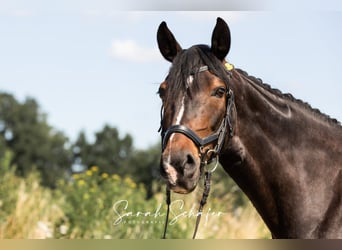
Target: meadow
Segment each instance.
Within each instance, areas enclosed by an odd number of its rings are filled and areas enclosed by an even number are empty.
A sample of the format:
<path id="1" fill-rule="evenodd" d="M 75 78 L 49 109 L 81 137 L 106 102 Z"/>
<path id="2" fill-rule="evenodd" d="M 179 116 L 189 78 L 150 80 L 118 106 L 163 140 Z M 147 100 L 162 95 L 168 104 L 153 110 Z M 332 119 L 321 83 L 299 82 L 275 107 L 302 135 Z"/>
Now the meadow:
<path id="1" fill-rule="evenodd" d="M 163 231 L 166 210 L 164 190 L 157 180 L 154 184 L 155 193 L 152 198 L 146 200 L 146 190 L 143 184 L 136 183 L 128 176 L 120 176 L 116 174 L 100 173 L 98 166 L 94 166 L 81 173 L 71 174 L 60 179 L 54 189 L 44 187 L 40 185 L 41 177 L 38 171 L 33 171 L 25 178 L 15 176 L 15 168 L 10 166 L 11 155 L 8 151 L 0 161 L 0 238 L 21 239 L 43 239 L 47 238 L 66 239 L 160 239 Z M 240 202 L 236 200 L 235 190 L 225 194 L 225 183 L 219 179 L 222 172 L 215 172 L 216 176 L 213 181 L 212 190 L 202 216 L 197 238 L 212 239 L 263 238 L 270 238 L 270 233 L 249 201 Z M 196 191 L 188 195 L 180 195 L 172 194 L 171 212 L 167 238 L 190 239 L 194 229 L 198 203 L 203 189 L 201 185 Z"/>

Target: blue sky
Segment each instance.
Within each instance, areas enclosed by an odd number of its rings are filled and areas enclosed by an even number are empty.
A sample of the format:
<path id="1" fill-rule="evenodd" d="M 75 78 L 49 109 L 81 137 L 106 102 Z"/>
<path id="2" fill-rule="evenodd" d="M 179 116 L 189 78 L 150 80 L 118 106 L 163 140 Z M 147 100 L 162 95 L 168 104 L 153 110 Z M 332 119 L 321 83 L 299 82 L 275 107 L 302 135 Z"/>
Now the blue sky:
<path id="1" fill-rule="evenodd" d="M 170 66 L 157 51 L 156 31 L 161 21 L 165 20 L 183 48 L 200 43 L 210 43 L 211 34 L 218 15 L 224 18 L 231 28 L 232 44 L 228 59 L 231 63 L 284 92 L 289 92 L 342 122 L 342 81 L 340 76 L 342 69 L 342 12 L 321 10 L 251 11 L 212 12 L 196 11 L 185 12 L 173 11 L 118 11 L 111 1 L 102 1 L 97 6 L 96 2 L 86 1 L 81 4 L 63 0 L 54 5 L 46 4 L 42 1 L 0 1 L 0 91 L 10 92 L 23 101 L 27 95 L 33 97 L 39 102 L 43 112 L 48 113 L 48 122 L 74 140 L 80 130 L 85 130 L 90 139 L 95 131 L 99 131 L 105 123 L 118 127 L 122 134 L 130 133 L 134 138 L 136 148 L 145 148 L 157 142 L 160 138 L 158 133 L 160 102 L 156 93 L 159 84 L 165 77 Z"/>

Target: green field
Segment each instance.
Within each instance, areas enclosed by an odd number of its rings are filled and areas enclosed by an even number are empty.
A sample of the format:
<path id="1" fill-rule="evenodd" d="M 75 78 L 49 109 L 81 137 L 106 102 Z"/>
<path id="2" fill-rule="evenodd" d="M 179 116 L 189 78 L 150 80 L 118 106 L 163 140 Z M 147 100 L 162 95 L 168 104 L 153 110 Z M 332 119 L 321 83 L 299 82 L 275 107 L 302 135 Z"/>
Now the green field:
<path id="1" fill-rule="evenodd" d="M 9 165 L 11 154 L 6 152 L 0 163 L 0 238 L 27 239 L 36 238 L 95 239 L 157 239 L 161 237 L 164 225 L 166 206 L 164 202 L 164 192 L 156 191 L 152 198 L 146 200 L 146 191 L 144 186 L 135 182 L 129 177 L 124 177 L 114 174 L 100 173 L 98 167 L 94 166 L 82 173 L 72 175 L 68 178 L 60 179 L 56 188 L 52 189 L 41 186 L 39 171 L 32 171 L 26 178 L 18 177 L 14 174 L 14 169 Z M 224 187 L 223 181 L 218 182 L 222 173 L 218 171 L 212 189 L 208 202 L 204 210 L 200 227 L 198 233 L 198 238 L 212 239 L 231 238 L 269 238 L 270 234 L 253 207 L 248 201 L 238 202 L 235 197 L 238 190 L 223 195 Z M 191 238 L 193 232 L 197 210 L 197 205 L 204 187 L 199 187 L 198 190 L 189 195 L 172 195 L 170 221 L 167 238 Z M 153 184 L 156 189 L 160 188 L 160 183 L 157 182 Z"/>

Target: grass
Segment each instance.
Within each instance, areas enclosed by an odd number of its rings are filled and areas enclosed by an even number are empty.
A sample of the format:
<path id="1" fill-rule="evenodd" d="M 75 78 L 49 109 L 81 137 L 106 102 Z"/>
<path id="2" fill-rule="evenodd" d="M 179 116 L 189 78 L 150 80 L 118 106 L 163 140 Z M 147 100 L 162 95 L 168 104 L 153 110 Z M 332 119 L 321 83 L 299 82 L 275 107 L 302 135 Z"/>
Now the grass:
<path id="1" fill-rule="evenodd" d="M 232 200 L 233 198 L 231 194 L 227 194 L 224 200 L 215 197 L 215 192 L 212 192 L 209 197 L 207 203 L 204 208 L 201 221 L 196 238 L 201 239 L 266 239 L 271 237 L 270 233 L 263 221 L 251 203 L 247 200 L 246 204 L 235 209 L 232 204 L 227 202 Z M 203 191 L 199 190 L 187 195 L 173 195 L 173 200 L 175 201 L 179 200 L 184 201 L 184 207 L 181 212 L 178 213 L 194 211 L 195 215 L 197 213 L 199 201 Z M 195 216 L 183 216 L 176 222 L 181 224 L 186 234 L 186 238 L 191 239 L 194 230 L 196 218 Z M 176 204 L 176 208 L 180 206 L 180 203 Z M 178 238 L 185 238 L 181 236 Z M 169 230 L 173 230 L 170 227 Z"/>
<path id="2" fill-rule="evenodd" d="M 14 182 L 19 183 L 15 190 L 17 199 L 16 200 L 13 211 L 8 215 L 0 226 L 0 238 L 31 239 L 53 238 L 53 230 L 54 222 L 65 216 L 61 207 L 61 200 L 56 199 L 52 195 L 51 191 L 43 188 L 39 184 L 39 180 L 35 174 L 31 174 L 27 179 L 20 179 L 14 176 L 12 177 Z"/>
<path id="3" fill-rule="evenodd" d="M 138 184 L 128 177 L 122 177 L 99 172 L 96 166 L 83 173 L 75 175 L 66 180 L 60 180 L 55 190 L 47 189 L 39 185 L 40 179 L 38 172 L 33 172 L 25 179 L 15 176 L 13 169 L 9 167 L 5 159 L 1 159 L 0 168 L 0 238 L 25 239 L 50 238 L 83 239 L 111 239 L 115 238 L 136 239 L 158 239 L 162 236 L 166 207 L 164 203 L 164 193 L 156 193 L 153 198 L 147 201 L 145 200 L 146 192 L 144 186 Z M 252 205 L 248 201 L 245 205 L 234 206 L 234 192 L 223 195 L 222 184 L 213 184 L 213 190 L 204 209 L 200 226 L 198 231 L 197 238 L 213 239 L 242 238 L 270 238 L 269 232 Z M 167 238 L 191 238 L 194 228 L 197 210 L 202 188 L 199 186 L 198 190 L 188 195 L 182 195 L 172 194 L 172 212 L 169 220 L 175 222 L 168 227 Z"/>

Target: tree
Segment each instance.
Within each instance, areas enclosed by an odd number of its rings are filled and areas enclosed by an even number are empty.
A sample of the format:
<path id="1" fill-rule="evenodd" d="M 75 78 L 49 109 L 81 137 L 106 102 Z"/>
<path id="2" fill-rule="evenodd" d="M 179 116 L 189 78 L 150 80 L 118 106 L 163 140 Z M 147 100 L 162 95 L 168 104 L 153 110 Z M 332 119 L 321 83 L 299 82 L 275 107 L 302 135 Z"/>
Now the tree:
<path id="1" fill-rule="evenodd" d="M 41 172 L 43 184 L 52 187 L 57 179 L 64 174 L 64 171 L 70 167 L 70 152 L 65 146 L 68 140 L 61 132 L 55 130 L 47 124 L 46 115 L 40 111 L 38 104 L 33 98 L 28 98 L 22 103 L 18 102 L 12 95 L 4 93 L 0 93 L 0 135 L 5 143 L 5 147 L 10 149 L 13 153 L 12 165 L 16 165 L 16 173 L 21 176 L 26 176 L 33 168 L 37 168 Z"/>
<path id="2" fill-rule="evenodd" d="M 74 161 L 73 170 L 76 171 L 82 171 L 95 165 L 99 167 L 100 171 L 112 174 L 117 174 L 123 176 L 131 176 L 136 182 L 144 184 L 147 190 L 147 199 L 153 196 L 153 183 L 157 181 L 158 183 L 159 175 L 160 144 L 144 150 L 134 150 L 132 137 L 128 134 L 122 137 L 117 129 L 108 125 L 105 125 L 102 130 L 96 133 L 94 143 L 89 143 L 84 132 L 80 132 L 73 146 Z"/>
<path id="3" fill-rule="evenodd" d="M 155 190 L 153 190 L 153 183 L 160 183 L 159 165 L 160 161 L 160 153 L 161 149 L 160 146 L 160 142 L 158 144 L 149 148 L 145 150 L 139 150 L 135 152 L 131 158 L 130 163 L 130 170 L 132 177 L 136 182 L 143 183 L 147 190 L 147 200 L 153 196 Z"/>
<path id="4" fill-rule="evenodd" d="M 88 142 L 85 134 L 84 131 L 81 131 L 78 136 L 78 137 L 72 147 L 73 159 L 72 171 L 75 172 L 81 172 L 87 169 L 88 167 L 84 165 L 89 163 L 91 158 L 92 158 L 91 153 L 91 146 Z"/>
<path id="5" fill-rule="evenodd" d="M 117 174 L 123 176 L 129 176 L 133 178 L 136 183 L 143 183 L 147 190 L 147 198 L 151 198 L 154 192 L 153 187 L 153 183 L 158 183 L 159 177 L 160 143 L 145 150 L 134 150 L 132 137 L 128 134 L 122 137 L 120 137 L 119 131 L 115 128 L 108 125 L 105 125 L 102 130 L 96 133 L 94 143 L 89 143 L 84 132 L 80 132 L 73 146 L 74 162 L 74 171 L 82 171 L 93 166 L 99 167 L 100 171 L 112 174 Z"/>
<path id="6" fill-rule="evenodd" d="M 102 130 L 95 134 L 95 139 L 94 143 L 89 143 L 83 131 L 80 133 L 73 147 L 74 157 L 74 161 L 81 163 L 88 168 L 95 165 L 99 167 L 102 172 L 110 173 L 111 174 L 115 173 L 121 175 L 129 175 L 128 167 L 129 159 L 131 158 L 133 150 L 133 140 L 131 136 L 127 134 L 123 137 L 120 137 L 119 132 L 116 128 L 108 125 L 105 125 Z"/>
<path id="7" fill-rule="evenodd" d="M 0 136 L 0 158 L 1 160 L 2 156 L 3 158 L 6 151 L 6 149 L 7 149 L 5 140 L 3 136 Z"/>

